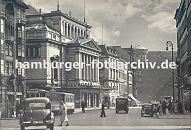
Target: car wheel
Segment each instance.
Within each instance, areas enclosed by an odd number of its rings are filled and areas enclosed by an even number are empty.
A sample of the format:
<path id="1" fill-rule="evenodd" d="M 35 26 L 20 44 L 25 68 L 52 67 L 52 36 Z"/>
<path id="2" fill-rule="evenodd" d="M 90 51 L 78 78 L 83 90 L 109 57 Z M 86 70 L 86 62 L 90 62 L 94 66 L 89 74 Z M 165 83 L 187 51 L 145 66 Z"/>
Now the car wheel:
<path id="1" fill-rule="evenodd" d="M 50 128 L 49 126 L 50 130 L 54 130 L 54 124 L 52 124 L 51 126 L 50 124 Z"/>
<path id="2" fill-rule="evenodd" d="M 21 125 L 20 128 L 21 130 L 25 130 L 25 126 Z"/>

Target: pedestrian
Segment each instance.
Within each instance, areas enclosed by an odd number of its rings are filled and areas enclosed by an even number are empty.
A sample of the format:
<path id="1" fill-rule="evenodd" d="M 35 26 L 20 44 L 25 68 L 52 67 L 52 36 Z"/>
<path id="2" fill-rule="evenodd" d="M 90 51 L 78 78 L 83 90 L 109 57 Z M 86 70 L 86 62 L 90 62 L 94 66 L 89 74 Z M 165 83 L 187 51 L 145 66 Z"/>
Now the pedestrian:
<path id="1" fill-rule="evenodd" d="M 19 109 L 20 111 L 19 106 L 19 102 L 17 102 L 16 105 L 16 117 L 18 117 L 19 113 Z"/>
<path id="2" fill-rule="evenodd" d="M 166 111 L 167 105 L 165 100 L 163 100 L 162 103 L 162 109 L 163 115 L 166 115 Z"/>
<path id="3" fill-rule="evenodd" d="M 168 102 L 168 111 L 171 115 L 172 113 L 172 107 L 173 109 L 172 105 L 172 101 L 170 99 Z"/>
<path id="4" fill-rule="evenodd" d="M 158 108 L 159 106 L 159 115 L 162 115 L 162 111 L 163 113 L 162 108 L 162 101 L 160 101 Z"/>
<path id="5" fill-rule="evenodd" d="M 182 113 L 182 105 L 180 101 L 178 104 L 178 113 Z"/>
<path id="6" fill-rule="evenodd" d="M 176 100 L 174 104 L 174 113 L 177 114 L 178 112 L 178 101 Z"/>
<path id="7" fill-rule="evenodd" d="M 85 113 L 85 108 L 86 104 L 84 100 L 83 98 L 81 104 L 82 112 Z"/>
<path id="8" fill-rule="evenodd" d="M 100 117 L 106 117 L 105 110 L 105 105 L 103 101 L 102 103 L 101 109 L 101 113 Z"/>
<path id="9" fill-rule="evenodd" d="M 158 118 L 159 120 L 159 106 L 156 105 L 158 104 L 154 104 L 153 107 L 153 116 L 154 118 Z"/>
<path id="10" fill-rule="evenodd" d="M 61 122 L 59 126 L 62 126 L 63 122 L 66 122 L 66 126 L 69 126 L 69 121 L 67 117 L 67 108 L 64 102 L 62 100 L 60 103 L 61 116 L 60 121 Z"/>

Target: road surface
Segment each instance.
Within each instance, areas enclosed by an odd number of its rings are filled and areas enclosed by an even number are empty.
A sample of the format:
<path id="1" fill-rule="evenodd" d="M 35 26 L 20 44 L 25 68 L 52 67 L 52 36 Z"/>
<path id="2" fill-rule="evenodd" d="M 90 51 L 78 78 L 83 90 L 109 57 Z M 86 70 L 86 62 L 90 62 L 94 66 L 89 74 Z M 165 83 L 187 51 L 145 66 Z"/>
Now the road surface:
<path id="1" fill-rule="evenodd" d="M 69 115 L 68 115 L 70 126 L 68 127 L 64 126 L 62 127 L 58 126 L 59 122 L 59 117 L 56 117 L 55 130 L 92 130 L 102 130 L 100 129 L 107 130 L 152 130 L 189 130 L 191 129 L 190 125 L 191 117 L 188 115 L 171 115 L 163 116 L 158 119 L 151 117 L 141 117 L 140 112 L 140 108 L 130 108 L 130 110 L 128 114 L 121 112 L 118 114 L 115 113 L 114 109 L 106 109 L 106 116 L 108 117 L 102 118 L 101 119 L 100 114 L 101 110 L 96 110 L 88 111 L 85 113 L 81 113 L 81 112 Z M 19 130 L 19 127 L 18 120 L 0 120 L 0 130 Z M 45 127 L 29 127 L 28 130 L 36 129 L 39 130 L 45 130 Z"/>

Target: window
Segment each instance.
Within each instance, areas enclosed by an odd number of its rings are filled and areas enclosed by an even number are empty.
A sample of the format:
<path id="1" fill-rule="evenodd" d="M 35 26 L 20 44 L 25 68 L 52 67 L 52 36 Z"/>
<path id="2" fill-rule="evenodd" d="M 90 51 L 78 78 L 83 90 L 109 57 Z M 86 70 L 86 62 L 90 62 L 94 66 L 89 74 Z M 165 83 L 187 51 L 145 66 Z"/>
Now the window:
<path id="1" fill-rule="evenodd" d="M 13 72 L 13 62 L 11 60 L 9 63 L 9 74 L 12 74 Z"/>
<path id="2" fill-rule="evenodd" d="M 26 56 L 29 57 L 40 57 L 40 53 L 41 49 L 39 46 L 30 46 L 26 48 Z"/>
<path id="3" fill-rule="evenodd" d="M 9 74 L 9 61 L 6 61 L 5 64 L 5 73 L 8 74 Z"/>
<path id="4" fill-rule="evenodd" d="M 13 44 L 9 45 L 9 55 L 12 56 L 13 56 L 13 45 L 11 45 Z"/>
<path id="5" fill-rule="evenodd" d="M 22 36 L 22 30 L 19 26 L 18 28 L 18 38 L 21 38 Z"/>
<path id="6" fill-rule="evenodd" d="M 1 33 L 1 39 L 4 40 L 4 33 Z"/>
<path id="7" fill-rule="evenodd" d="M 36 35 L 36 37 L 43 37 L 43 33 L 41 32 L 37 32 Z"/>
<path id="8" fill-rule="evenodd" d="M 8 55 L 9 55 L 9 44 L 5 44 L 5 54 Z"/>
<path id="9" fill-rule="evenodd" d="M 8 56 L 13 56 L 13 45 L 11 44 L 6 44 L 5 47 L 5 54 Z"/>
<path id="10" fill-rule="evenodd" d="M 23 45 L 17 45 L 17 54 L 18 56 L 22 56 L 22 51 L 23 53 L 22 48 L 25 49 L 21 46 Z"/>
<path id="11" fill-rule="evenodd" d="M 28 35 L 29 38 L 34 38 L 34 32 L 29 32 Z"/>
<path id="12" fill-rule="evenodd" d="M 112 69 L 110 69 L 110 79 L 112 79 Z"/>

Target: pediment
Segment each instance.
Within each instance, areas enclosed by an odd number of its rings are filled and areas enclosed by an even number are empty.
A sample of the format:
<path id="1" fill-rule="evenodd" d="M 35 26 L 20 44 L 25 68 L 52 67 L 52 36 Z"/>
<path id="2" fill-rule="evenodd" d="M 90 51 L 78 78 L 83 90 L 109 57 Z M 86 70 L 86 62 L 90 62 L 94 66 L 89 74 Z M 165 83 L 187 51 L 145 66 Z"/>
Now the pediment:
<path id="1" fill-rule="evenodd" d="M 87 41 L 84 43 L 82 45 L 89 48 L 97 51 L 101 51 L 101 50 L 95 41 L 93 39 L 88 41 Z"/>

